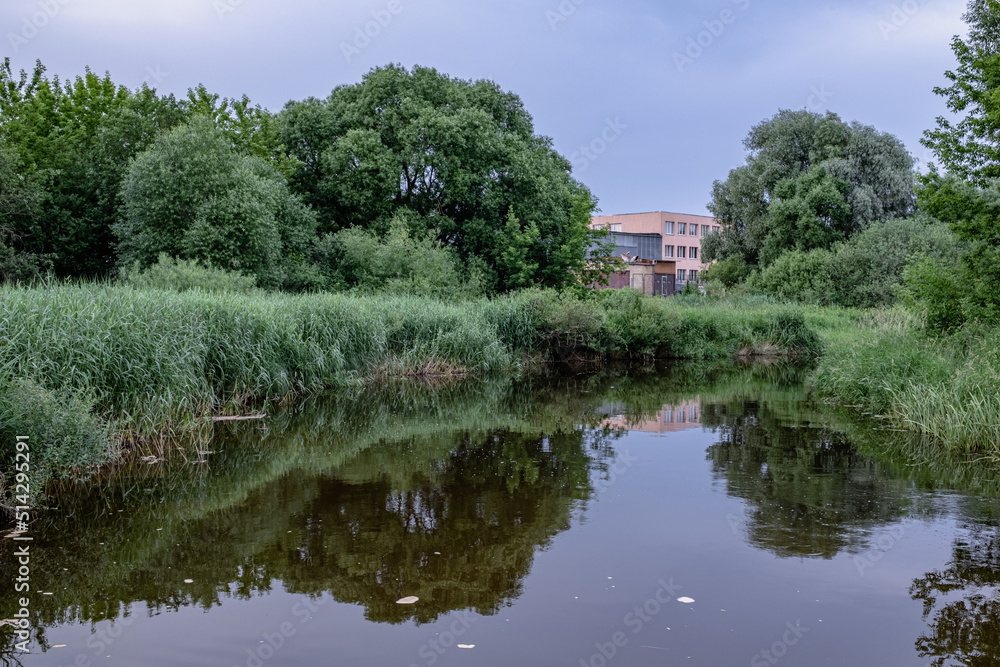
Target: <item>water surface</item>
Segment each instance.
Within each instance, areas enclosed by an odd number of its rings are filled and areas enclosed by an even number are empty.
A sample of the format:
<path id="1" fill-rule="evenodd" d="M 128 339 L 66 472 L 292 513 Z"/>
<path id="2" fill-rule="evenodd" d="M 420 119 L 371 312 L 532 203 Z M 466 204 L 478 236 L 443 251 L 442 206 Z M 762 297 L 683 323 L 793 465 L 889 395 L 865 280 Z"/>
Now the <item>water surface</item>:
<path id="1" fill-rule="evenodd" d="M 63 496 L 32 528 L 31 654 L 18 654 L 9 640 L 0 664 L 53 665 L 399 665 L 594 665 L 1000 665 L 1000 546 L 995 476 L 991 469 L 945 458 L 933 447 L 811 405 L 795 369 L 682 366 L 441 387 L 386 387 L 351 400 L 326 395 L 258 423 L 221 424 L 166 462 L 134 465 L 85 490 Z M 13 581 L 13 544 L 2 541 L 2 582 Z M 0 590 L 0 617 L 9 618 L 16 608 L 12 585 Z M 414 605 L 396 604 L 408 595 L 420 598 Z"/>

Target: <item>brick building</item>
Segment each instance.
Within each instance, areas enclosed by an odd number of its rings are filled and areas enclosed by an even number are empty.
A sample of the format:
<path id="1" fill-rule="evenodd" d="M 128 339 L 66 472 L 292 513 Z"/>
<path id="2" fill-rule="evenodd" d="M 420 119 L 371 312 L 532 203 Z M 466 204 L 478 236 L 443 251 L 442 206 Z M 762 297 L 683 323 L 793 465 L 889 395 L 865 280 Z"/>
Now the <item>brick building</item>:
<path id="1" fill-rule="evenodd" d="M 700 283 L 702 273 L 708 265 L 702 262 L 701 241 L 708 234 L 719 230 L 719 226 L 713 217 L 665 212 L 655 212 L 592 217 L 592 228 L 604 227 L 609 228 L 611 232 L 620 232 L 628 234 L 656 235 L 660 237 L 657 256 L 644 257 L 640 254 L 640 259 L 674 262 L 676 282 L 676 290 L 681 290 L 687 282 Z"/>

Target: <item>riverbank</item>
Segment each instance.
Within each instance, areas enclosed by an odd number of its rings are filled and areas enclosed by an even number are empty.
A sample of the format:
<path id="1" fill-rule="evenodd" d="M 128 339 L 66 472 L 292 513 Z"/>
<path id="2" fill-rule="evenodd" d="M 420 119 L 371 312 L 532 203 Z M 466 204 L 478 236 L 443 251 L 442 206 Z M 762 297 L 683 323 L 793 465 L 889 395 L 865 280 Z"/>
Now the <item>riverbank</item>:
<path id="1" fill-rule="evenodd" d="M 629 358 L 717 359 L 759 355 L 812 358 L 821 351 L 818 335 L 796 308 L 759 301 L 708 302 L 700 299 L 649 299 L 631 291 L 609 292 L 587 299 L 551 292 L 529 291 L 502 298 L 452 303 L 421 298 L 327 294 L 299 296 L 139 290 L 126 286 L 84 284 L 32 288 L 0 287 L 0 472 L 10 481 L 16 435 L 28 435 L 33 445 L 29 474 L 35 494 L 51 481 L 82 478 L 131 450 L 158 451 L 164 441 L 196 428 L 214 415 L 239 413 L 308 393 L 339 387 L 348 390 L 373 379 L 434 373 L 484 376 L 520 373 L 528 359 L 592 361 Z"/>
<path id="2" fill-rule="evenodd" d="M 957 333 L 933 335 L 926 330 L 920 318 L 900 308 L 870 312 L 863 315 L 856 327 L 824 332 L 825 351 L 810 382 L 812 391 L 825 400 L 877 418 L 892 427 L 929 435 L 948 449 L 1000 458 L 1000 332 L 986 328 L 970 326 Z"/>

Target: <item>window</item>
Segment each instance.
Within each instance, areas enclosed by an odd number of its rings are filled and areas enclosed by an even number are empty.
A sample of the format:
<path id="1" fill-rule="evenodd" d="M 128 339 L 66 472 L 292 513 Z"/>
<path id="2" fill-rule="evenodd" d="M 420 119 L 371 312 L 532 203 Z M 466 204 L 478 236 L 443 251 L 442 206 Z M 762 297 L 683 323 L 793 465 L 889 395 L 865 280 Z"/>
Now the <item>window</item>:
<path id="1" fill-rule="evenodd" d="M 687 271 L 683 269 L 678 269 L 677 272 L 677 281 L 680 282 L 685 282 L 686 280 L 687 275 Z"/>
<path id="2" fill-rule="evenodd" d="M 697 224 L 691 224 L 690 227 L 689 235 L 692 236 L 697 236 L 699 227 Z"/>
<path id="3" fill-rule="evenodd" d="M 697 422 L 698 418 L 698 411 L 697 406 L 690 406 L 688 411 L 689 421 L 692 422 Z"/>
<path id="4" fill-rule="evenodd" d="M 698 280 L 698 276 L 699 272 L 696 270 L 690 270 L 690 276 L 689 274 L 690 281 L 695 282 L 699 281 Z"/>
<path id="5" fill-rule="evenodd" d="M 668 221 L 664 223 L 665 232 L 663 232 L 667 235 L 674 235 L 674 222 Z"/>
<path id="6" fill-rule="evenodd" d="M 699 249 L 696 247 L 690 247 L 690 250 L 689 255 L 690 259 L 697 259 L 698 257 L 698 253 Z"/>
<path id="7" fill-rule="evenodd" d="M 682 259 L 687 257 L 686 256 L 686 252 L 687 248 L 684 246 L 677 246 L 677 257 Z"/>
<path id="8" fill-rule="evenodd" d="M 707 236 L 709 233 L 709 229 L 710 229 L 708 225 L 702 225 L 701 228 L 701 234 L 699 234 L 703 237 Z"/>
<path id="9" fill-rule="evenodd" d="M 678 234 L 681 235 L 685 235 L 687 232 L 687 224 L 685 223 L 678 223 Z"/>
<path id="10" fill-rule="evenodd" d="M 664 423 L 670 424 L 674 422 L 674 414 L 673 410 L 665 410 L 664 413 Z"/>
<path id="11" fill-rule="evenodd" d="M 611 224 L 610 223 L 609 228 L 611 232 L 622 232 L 622 225 L 621 223 L 617 223 L 615 224 Z"/>
<path id="12" fill-rule="evenodd" d="M 666 245 L 664 248 L 664 258 L 674 258 L 674 246 L 670 245 Z"/>
<path id="13" fill-rule="evenodd" d="M 713 225 L 712 230 L 714 233 L 718 233 L 720 231 L 720 227 L 718 226 L 714 226 Z"/>

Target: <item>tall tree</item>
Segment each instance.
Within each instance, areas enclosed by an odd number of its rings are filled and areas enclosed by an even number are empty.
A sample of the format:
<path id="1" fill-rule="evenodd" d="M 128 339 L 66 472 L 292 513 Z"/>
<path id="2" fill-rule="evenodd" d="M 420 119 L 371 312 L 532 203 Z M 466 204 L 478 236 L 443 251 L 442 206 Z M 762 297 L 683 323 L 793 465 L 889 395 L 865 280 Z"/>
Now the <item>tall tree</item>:
<path id="1" fill-rule="evenodd" d="M 951 82 L 951 86 L 934 88 L 934 92 L 946 99 L 948 109 L 954 113 L 964 115 L 956 124 L 943 117 L 937 118 L 937 129 L 926 131 L 922 143 L 933 151 L 950 173 L 983 186 L 990 179 L 1000 178 L 1000 0 L 970 0 L 967 11 L 963 18 L 969 25 L 969 37 L 965 40 L 958 36 L 953 37 L 952 48 L 958 61 L 958 69 L 945 72 L 945 77 Z"/>
<path id="2" fill-rule="evenodd" d="M 101 77 L 87 69 L 83 75 L 67 81 L 48 78 L 40 61 L 30 75 L 23 71 L 16 77 L 7 58 L 0 67 L 0 135 L 20 157 L 20 175 L 38 183 L 44 192 L 39 221 L 22 241 L 29 251 L 49 255 L 59 276 L 96 276 L 108 273 L 114 267 L 114 252 L 111 228 L 118 207 L 117 194 L 122 176 L 129 160 L 151 143 L 159 132 L 178 123 L 185 115 L 173 98 L 161 98 L 145 87 L 133 93 L 115 84 L 107 74 Z"/>
<path id="3" fill-rule="evenodd" d="M 744 143 L 749 154 L 745 165 L 731 171 L 726 181 L 715 181 L 709 208 L 722 225 L 722 232 L 708 236 L 703 247 L 706 259 L 740 258 L 748 265 L 768 265 L 784 250 L 826 247 L 880 220 L 909 215 L 913 209 L 913 160 L 901 142 L 893 136 L 857 122 L 845 123 L 835 114 L 783 110 L 752 128 Z"/>
<path id="4" fill-rule="evenodd" d="M 298 192 L 319 211 L 321 230 L 332 232 L 355 225 L 385 233 L 394 214 L 403 209 L 414 212 L 441 243 L 456 249 L 464 261 L 482 261 L 490 287 L 503 291 L 531 284 L 562 286 L 575 281 L 583 269 L 590 238 L 589 218 L 597 203 L 585 187 L 570 176 L 570 163 L 553 150 L 551 140 L 534 134 L 533 123 L 520 98 L 489 81 L 461 81 L 420 66 L 410 70 L 394 65 L 370 71 L 360 84 L 339 87 L 324 101 L 312 99 L 288 104 L 281 115 L 279 139 L 299 165 L 293 181 Z"/>
<path id="5" fill-rule="evenodd" d="M 137 261 L 142 268 L 151 265 L 160 254 L 209 262 L 216 266 L 255 275 L 262 286 L 279 286 L 302 262 L 315 236 L 315 217 L 288 189 L 286 182 L 273 166 L 258 157 L 244 155 L 235 149 L 224 131 L 206 116 L 197 115 L 188 123 L 161 136 L 151 148 L 134 159 L 121 186 L 125 217 L 114 229 L 119 241 L 120 263 L 127 266 Z"/>

